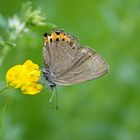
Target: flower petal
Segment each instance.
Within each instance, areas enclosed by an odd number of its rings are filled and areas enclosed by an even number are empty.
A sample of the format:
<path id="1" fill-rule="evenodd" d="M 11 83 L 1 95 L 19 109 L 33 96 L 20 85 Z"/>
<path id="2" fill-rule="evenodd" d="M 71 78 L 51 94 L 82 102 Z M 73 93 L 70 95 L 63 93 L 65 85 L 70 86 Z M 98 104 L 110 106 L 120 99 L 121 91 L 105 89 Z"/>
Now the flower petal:
<path id="1" fill-rule="evenodd" d="M 26 84 L 21 87 L 21 91 L 25 94 L 28 94 L 33 95 L 39 93 L 42 89 L 42 85 L 40 84 L 32 83 L 28 83 Z"/>
<path id="2" fill-rule="evenodd" d="M 14 87 L 15 88 L 19 88 L 21 85 L 20 81 L 19 83 L 18 80 L 20 76 L 20 74 L 22 70 L 22 65 L 16 65 L 14 66 L 7 71 L 6 76 L 6 80 L 8 85 Z"/>

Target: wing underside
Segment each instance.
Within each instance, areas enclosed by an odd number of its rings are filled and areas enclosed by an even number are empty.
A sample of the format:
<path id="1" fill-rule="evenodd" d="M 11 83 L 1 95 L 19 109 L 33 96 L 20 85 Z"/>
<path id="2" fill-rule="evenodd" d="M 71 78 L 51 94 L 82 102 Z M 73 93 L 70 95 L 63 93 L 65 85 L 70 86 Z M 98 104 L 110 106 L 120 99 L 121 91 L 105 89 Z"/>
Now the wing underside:
<path id="1" fill-rule="evenodd" d="M 43 50 L 44 63 L 46 67 L 46 69 L 52 73 L 51 77 L 54 82 L 59 85 L 70 85 L 83 82 L 90 80 L 95 79 L 103 75 L 107 72 L 109 68 L 107 64 L 103 58 L 94 50 L 91 49 L 87 47 L 80 47 L 79 44 L 78 40 L 73 36 L 64 32 L 58 31 L 55 33 L 54 31 L 51 35 L 52 36 L 47 36 Z"/>

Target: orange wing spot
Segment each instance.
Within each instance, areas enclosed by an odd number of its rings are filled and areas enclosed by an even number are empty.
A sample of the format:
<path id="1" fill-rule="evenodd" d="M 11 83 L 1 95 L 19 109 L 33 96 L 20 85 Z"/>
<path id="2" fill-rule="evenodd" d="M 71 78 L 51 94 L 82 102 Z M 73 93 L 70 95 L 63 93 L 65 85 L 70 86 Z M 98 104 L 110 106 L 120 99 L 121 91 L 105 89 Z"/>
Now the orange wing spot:
<path id="1" fill-rule="evenodd" d="M 56 38 L 57 39 L 62 41 L 63 38 L 64 40 L 69 42 L 70 40 L 70 38 L 68 36 L 61 32 L 58 34 L 56 32 L 52 32 L 51 36 L 50 36 L 54 42 L 55 40 L 56 42 Z"/>
<path id="2" fill-rule="evenodd" d="M 54 42 L 56 39 L 56 38 L 60 38 L 60 35 L 58 35 L 54 32 L 52 32 L 51 37 Z"/>
<path id="3" fill-rule="evenodd" d="M 56 32 L 52 32 L 51 35 L 47 35 L 47 37 L 44 37 L 45 41 L 44 40 L 44 44 L 49 43 L 55 41 L 59 41 L 60 40 L 61 41 L 70 42 L 70 38 L 65 34 L 61 32 L 58 34 Z"/>
<path id="4" fill-rule="evenodd" d="M 68 41 L 69 43 L 70 39 L 67 35 L 66 35 L 62 33 L 59 35 L 61 36 L 61 40 L 63 40 L 67 42 Z"/>

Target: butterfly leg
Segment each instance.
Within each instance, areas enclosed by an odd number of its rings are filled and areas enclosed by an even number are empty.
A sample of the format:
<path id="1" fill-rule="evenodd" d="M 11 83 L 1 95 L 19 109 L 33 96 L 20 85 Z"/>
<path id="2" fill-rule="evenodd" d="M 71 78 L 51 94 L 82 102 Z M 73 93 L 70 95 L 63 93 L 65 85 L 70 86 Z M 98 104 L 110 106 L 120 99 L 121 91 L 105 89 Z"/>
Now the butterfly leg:
<path id="1" fill-rule="evenodd" d="M 51 107 L 52 105 L 52 101 L 55 94 L 55 91 L 53 91 L 52 95 L 49 102 L 49 106 Z"/>
<path id="2" fill-rule="evenodd" d="M 49 102 L 49 106 L 51 107 L 52 105 L 52 101 L 54 97 L 55 94 L 56 100 L 56 110 L 58 110 L 58 102 L 57 91 L 56 86 L 54 89 L 53 87 L 53 92 Z"/>

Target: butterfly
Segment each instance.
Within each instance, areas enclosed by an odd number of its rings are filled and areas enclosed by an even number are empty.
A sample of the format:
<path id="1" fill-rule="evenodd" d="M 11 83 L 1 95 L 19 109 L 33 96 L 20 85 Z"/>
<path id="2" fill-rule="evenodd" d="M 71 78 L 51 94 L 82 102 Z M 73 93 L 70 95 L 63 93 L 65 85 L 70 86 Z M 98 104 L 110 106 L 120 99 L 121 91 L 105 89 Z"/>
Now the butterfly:
<path id="1" fill-rule="evenodd" d="M 100 77 L 107 73 L 109 71 L 109 67 L 108 65 L 102 57 L 94 50 L 86 46 L 81 46 L 77 38 L 69 33 L 66 32 L 62 30 L 55 30 L 50 33 L 52 34 L 45 33 L 44 36 L 43 58 L 44 62 L 44 67 L 42 70 L 43 74 L 45 78 L 48 82 L 49 87 L 53 90 L 56 90 L 56 85 L 62 85 L 64 86 L 76 84 L 87 81 L 95 79 Z M 50 104 L 51 103 L 53 96 L 50 100 Z"/>

